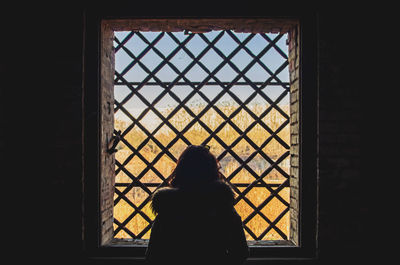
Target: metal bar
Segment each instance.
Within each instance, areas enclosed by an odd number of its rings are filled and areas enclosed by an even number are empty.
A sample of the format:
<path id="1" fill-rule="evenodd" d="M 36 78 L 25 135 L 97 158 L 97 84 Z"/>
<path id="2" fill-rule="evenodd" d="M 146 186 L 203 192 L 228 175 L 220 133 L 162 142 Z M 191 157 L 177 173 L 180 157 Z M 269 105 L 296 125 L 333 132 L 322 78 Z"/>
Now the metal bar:
<path id="1" fill-rule="evenodd" d="M 132 92 L 127 96 L 131 97 L 132 95 L 131 94 L 135 92 L 137 93 L 143 86 L 147 84 L 148 81 L 152 78 L 153 78 L 161 85 L 161 80 L 157 80 L 159 79 L 154 75 L 162 68 L 175 54 L 179 52 L 179 51 L 193 36 L 189 35 L 183 42 L 179 43 L 179 45 L 169 54 L 167 58 L 151 71 L 142 63 L 138 60 L 137 59 L 138 64 L 142 67 L 142 69 L 148 73 L 148 75 L 145 79 L 141 81 L 139 85 L 135 88 L 128 86 L 131 90 Z M 117 72 L 114 73 L 117 75 L 117 79 L 113 81 L 116 82 L 123 77 L 124 74 L 120 74 Z M 132 58 L 136 58 L 133 54 L 129 54 Z M 126 80 L 123 80 L 123 83 L 127 85 Z"/>
<path id="2" fill-rule="evenodd" d="M 122 224 L 124 223 L 119 222 L 114 216 L 113 220 L 114 218 L 113 222 L 118 226 L 116 230 L 114 232 L 114 237 L 120 230 L 124 230 L 127 233 L 133 238 L 136 238 L 136 235 L 127 228 L 126 227 L 126 226 Z"/>
<path id="3" fill-rule="evenodd" d="M 199 61 L 198 62 L 198 58 L 194 58 L 193 54 L 189 53 L 191 52 L 187 50 L 184 51 L 189 54 L 192 58 L 197 59 L 197 62 L 203 69 L 205 71 L 211 76 L 223 87 L 223 85 L 221 85 L 219 80 Z M 192 122 L 194 123 L 193 124 L 197 121 L 207 130 L 208 126 L 204 126 L 201 121 L 200 119 L 202 115 L 206 113 L 207 112 L 209 108 L 206 107 L 201 113 L 193 117 L 197 120 Z M 213 132 L 210 135 L 205 141 L 205 142 L 212 137 L 216 138 L 215 136 L 217 132 L 221 129 L 222 129 L 225 124 L 226 123 L 223 123 Z M 218 94 L 214 99 L 214 101 L 220 97 L 225 93 L 230 91 L 226 88 Z M 233 123 L 228 121 L 232 127 L 233 126 L 237 132 L 239 129 L 239 134 L 241 134 L 241 132 L 239 128 Z M 217 108 L 215 108 L 224 119 L 227 120 L 225 115 Z M 200 93 L 200 91 L 197 91 L 203 98 L 206 102 L 209 102 L 208 98 Z M 216 69 L 222 65 L 228 60 L 225 56 L 224 59 Z M 214 43 L 210 43 L 207 38 L 207 42 L 210 47 Z M 230 56 L 234 56 L 237 52 L 231 52 Z M 221 141 L 217 141 L 222 145 L 224 145 Z M 239 80 L 241 78 L 239 77 L 235 79 Z M 232 113 L 230 117 L 235 116 Z M 238 109 L 235 113 L 239 113 Z M 251 38 L 247 38 L 247 42 L 249 39 Z M 234 81 L 230 83 L 230 84 L 234 83 Z M 194 92 L 190 93 L 194 95 Z M 192 95 L 190 95 L 186 98 L 188 98 Z M 235 97 L 235 95 L 232 96 Z M 239 102 L 241 102 L 240 99 Z"/>
<path id="4" fill-rule="evenodd" d="M 183 104 L 185 103 L 194 95 L 195 91 L 193 91 L 178 105 L 175 109 L 166 119 L 167 120 L 175 114 L 173 112 L 177 113 L 176 112 L 181 108 L 179 107 L 184 107 L 187 112 L 193 117 L 194 117 L 194 121 L 193 119 L 190 124 L 187 125 L 185 129 L 181 132 L 181 135 L 183 135 L 196 121 L 200 123 L 204 128 L 208 128 L 200 119 L 202 115 L 202 114 L 196 115 L 185 105 Z M 194 59 L 198 61 L 205 53 L 205 50 L 203 50 L 203 52 L 196 58 Z M 206 96 L 202 95 L 203 98 L 207 101 L 209 100 Z M 190 69 L 188 68 L 192 68 L 190 64 L 184 71 Z M 176 97 L 177 98 L 175 94 L 170 91 L 171 95 Z M 201 112 L 204 114 L 208 109 Z M 179 75 L 178 77 L 174 80 L 179 80 Z M 174 129 L 174 127 L 168 126 L 172 129 Z M 193 56 L 189 51 L 185 51 L 190 53 L 191 54 L 188 54 Z M 161 116 L 160 118 L 164 121 L 164 120 Z M 159 127 L 163 126 L 162 125 L 161 123 Z M 177 101 L 180 102 L 179 98 Z M 216 41 L 216 39 L 213 40 Z M 220 94 L 222 97 L 221 93 Z"/>
<path id="5" fill-rule="evenodd" d="M 144 99 L 138 92 L 137 94 L 140 98 L 149 108 L 142 112 L 140 116 L 137 119 L 137 121 L 141 119 L 148 111 L 150 107 L 157 115 L 161 120 L 165 122 L 168 118 L 164 120 L 164 117 L 152 106 L 154 105 L 165 95 L 166 91 L 163 91 L 153 102 L 152 104 L 148 103 L 146 99 Z M 150 74 L 148 75 L 153 78 L 159 83 L 162 81 L 160 80 L 154 76 L 154 73 L 157 72 L 156 69 L 172 58 L 173 55 L 181 48 L 182 48 L 185 43 L 184 41 L 183 43 L 179 43 L 178 47 L 169 55 L 168 54 L 168 58 L 162 57 L 166 59 L 158 65 L 153 72 L 150 72 L 147 68 L 147 67 L 141 65 L 144 70 Z M 179 103 L 179 98 L 174 94 L 170 91 L 169 91 L 171 95 L 176 97 L 175 98 Z M 182 137 L 182 141 L 183 139 L 188 145 L 188 141 L 186 138 Z M 171 125 L 169 123 L 169 127 L 173 130 L 176 129 Z M 159 128 L 161 128 L 163 124 L 160 124 Z M 134 89 L 130 87 L 133 93 Z M 187 42 L 188 38 L 184 40 Z M 188 66 L 185 70 L 189 68 Z M 179 72 L 177 69 L 175 70 Z M 120 79 L 123 77 L 119 77 Z M 125 79 L 122 81 L 126 81 Z M 153 133 L 155 133 L 156 129 Z M 191 112 L 190 109 L 189 112 Z M 177 133 L 176 130 L 175 133 Z"/>
<path id="6" fill-rule="evenodd" d="M 262 183 L 258 183 L 253 187 L 266 187 L 267 185 L 270 187 L 278 187 L 284 183 L 268 183 L 267 181 L 266 185 Z M 158 187 L 158 186 L 163 183 L 156 183 L 158 182 L 152 183 L 147 183 L 141 182 L 144 186 L 149 187 Z M 238 187 L 246 187 L 251 183 L 234 183 L 230 182 L 230 184 L 235 186 Z M 131 184 L 129 183 L 115 183 L 115 187 L 126 187 Z M 285 180 L 285 187 L 289 187 L 290 185 Z M 141 187 L 140 185 L 136 184 L 132 185 L 135 187 Z"/>
<path id="7" fill-rule="evenodd" d="M 244 197 L 243 196 L 243 200 L 252 208 L 256 211 L 256 207 L 257 208 L 248 198 Z M 271 223 L 272 223 L 262 212 L 258 212 L 258 213 L 266 222 Z M 247 224 L 243 223 L 243 225 L 247 232 L 251 231 L 252 230 L 247 227 Z M 233 190 L 238 193 L 240 193 L 240 191 L 234 186 L 232 186 Z M 257 238 L 253 232 L 250 233 L 250 235 L 255 239 Z"/>
<path id="8" fill-rule="evenodd" d="M 248 227 L 246 224 L 243 224 L 243 227 L 255 241 L 257 237 L 251 229 L 249 228 Z"/>
<path id="9" fill-rule="evenodd" d="M 201 84 L 203 82 L 196 81 L 198 82 L 192 82 L 184 81 L 186 82 L 180 81 L 182 82 L 177 82 L 173 85 L 180 86 L 191 86 L 189 85 L 197 86 Z M 290 86 L 290 82 L 280 82 L 282 83 L 276 82 L 269 82 L 268 85 L 272 85 L 276 86 L 279 85 L 286 89 Z M 215 82 L 208 82 L 203 85 L 207 85 L 212 86 L 223 84 L 222 85 L 226 86 L 230 84 L 230 82 L 217 82 L 213 81 Z M 156 82 L 148 82 L 147 81 L 146 86 L 160 86 L 160 83 Z M 248 85 L 248 82 L 236 82 L 235 85 L 239 86 L 243 86 Z M 125 82 L 133 86 L 137 86 L 143 82 Z M 125 85 L 125 83 L 120 81 L 117 81 L 113 84 L 117 86 L 121 86 Z M 254 85 L 260 86 L 266 83 L 266 81 L 264 82 L 253 82 Z M 162 86 L 167 86 L 171 83 L 169 82 L 161 82 Z"/>
<path id="10" fill-rule="evenodd" d="M 123 194 L 127 194 L 134 186 L 133 182 L 134 183 L 139 183 L 141 184 L 140 180 L 151 168 L 153 171 L 155 170 L 152 164 L 151 166 L 147 161 L 140 153 L 136 153 L 136 154 L 145 164 L 145 160 L 146 162 L 147 167 L 136 177 L 131 173 L 123 166 L 116 160 L 117 167 L 118 166 L 119 166 L 123 172 L 129 176 L 134 181 L 131 183 L 124 189 Z M 146 187 L 142 185 L 140 185 L 148 194 L 152 194 L 152 192 Z M 119 202 L 119 201 L 121 198 L 119 195 L 114 201 L 115 203 Z M 124 139 L 121 139 L 126 142 L 128 142 Z"/>
<path id="11" fill-rule="evenodd" d="M 140 59 L 146 55 L 149 50 L 163 37 L 164 33 L 162 32 L 150 43 L 149 43 L 147 47 L 136 57 L 130 50 L 123 46 L 122 49 L 133 59 L 131 63 L 126 66 L 120 74 L 122 76 L 126 74 L 136 63 L 140 63 Z M 139 33 L 136 34 L 139 35 Z"/>
<path id="12" fill-rule="evenodd" d="M 231 183 L 234 191 L 239 194 L 234 203 L 244 200 L 254 211 L 244 220 L 244 229 L 256 240 L 261 240 L 272 228 L 284 238 L 288 238 L 276 225 L 289 209 L 289 203 L 280 196 L 279 192 L 284 188 L 289 186 L 289 175 L 278 166 L 291 152 L 285 152 L 275 162 L 261 150 L 274 138 L 287 150 L 291 147 L 277 135 L 284 128 L 289 124 L 289 116 L 277 104 L 289 93 L 290 83 L 282 81 L 276 76 L 288 66 L 287 57 L 275 43 L 284 35 L 280 34 L 272 40 L 264 34 L 263 38 L 269 42 L 256 56 L 245 46 L 256 34 L 251 34 L 242 42 L 230 31 L 223 31 L 211 41 L 203 34 L 198 35 L 208 44 L 196 57 L 185 45 L 195 34 L 191 34 L 181 42 L 171 33 L 167 33 L 178 45 L 167 57 L 157 49 L 156 44 L 166 34 L 161 32 L 151 43 L 139 32 L 131 32 L 121 41 L 115 39 L 117 44 L 116 51 L 123 49 L 133 59 L 127 67 L 120 73 L 116 72 L 115 86 L 127 86 L 131 91 L 121 102 L 115 101 L 115 112 L 121 110 L 132 122 L 121 135 L 121 141 L 133 152 L 121 163 L 116 160 L 116 174 L 122 171 L 133 180 L 129 183 L 116 183 L 114 187 L 124 187 L 123 191 L 116 189 L 117 198 L 113 201 L 115 205 L 123 198 L 135 211 L 126 218 L 122 223 L 115 219 L 117 226 L 115 235 L 122 230 L 126 231 L 132 238 L 141 238 L 151 227 L 152 220 L 140 210 L 151 200 L 151 192 L 149 187 L 158 188 L 164 185 L 171 176 L 165 178 L 154 166 L 165 154 L 176 162 L 176 158 L 168 150 L 180 139 L 187 144 L 191 143 L 184 135 L 195 123 L 199 123 L 209 135 L 202 143 L 207 143 L 214 138 L 225 150 L 219 155 L 218 160 L 229 154 L 241 164 L 225 179 L 229 182 L 244 168 L 254 177 L 254 181 L 250 183 Z M 272 48 L 276 49 L 286 60 L 274 73 L 259 59 Z M 279 199 L 287 208 L 273 221 L 269 220 L 261 211 L 273 198 Z M 264 187 L 271 193 L 260 205 L 256 206 L 245 196 L 253 187 Z M 216 103 L 225 94 L 231 96 L 239 105 L 228 117 L 217 107 Z M 165 117 L 154 107 L 167 93 L 179 104 Z M 256 62 L 271 76 L 265 82 L 254 82 L 245 75 Z M 124 106 L 134 94 L 147 106 L 139 115 L 138 118 L 134 118 Z M 212 107 L 225 120 L 216 128 L 212 131 L 201 119 Z M 124 226 L 137 214 L 140 214 L 149 224 L 137 236 Z M 183 108 L 192 118 L 191 120 L 180 132 L 168 121 Z M 276 109 L 286 120 L 274 131 L 266 124 L 262 120 L 272 109 Z M 140 38 L 148 45 L 137 57 L 124 46 L 135 33 Z M 215 45 L 224 34 L 228 34 L 238 45 L 227 57 Z M 261 125 L 270 135 L 260 146 L 256 145 L 247 135 L 257 124 Z M 138 126 L 148 137 L 135 148 L 124 138 L 134 127 Z M 254 233 L 246 224 L 258 213 L 269 225 L 258 237 Z M 212 48 L 223 60 L 211 72 L 200 60 Z M 270 106 L 260 115 L 254 114 L 246 105 L 258 95 L 267 101 Z M 148 75 L 140 82 L 128 82 L 123 76 L 137 63 Z M 134 187 L 141 187 L 149 195 L 138 207 L 125 196 Z M 243 48 L 253 59 L 242 71 L 230 60 Z M 243 132 L 232 120 L 243 108 L 254 120 Z M 243 138 L 256 150 L 244 160 L 232 150 Z M 161 149 L 152 161 L 147 161 L 140 153 L 141 149 L 151 140 Z M 259 153 L 270 165 L 261 175 L 257 174 L 248 164 Z M 139 122 L 151 110 L 161 120 L 160 124 L 151 132 Z M 175 137 L 165 146 L 156 139 L 155 135 L 165 124 L 175 133 Z M 151 49 L 163 60 L 151 71 L 140 60 Z M 170 61 L 182 49 L 192 60 L 181 72 Z M 201 82 L 191 82 L 186 76 L 196 63 L 207 73 L 207 77 Z M 233 142 L 228 145 L 217 135 L 226 125 L 230 125 L 239 135 Z M 238 74 L 231 82 L 221 82 L 215 75 L 227 64 Z M 165 88 L 151 103 L 139 91 L 145 86 L 159 86 Z M 142 160 L 146 167 L 135 177 L 124 167 L 136 156 Z M 197 115 L 185 104 L 197 93 L 207 104 Z M 244 102 L 234 93 L 229 89 L 239 85 L 251 86 L 255 90 Z M 159 79 L 156 75 L 167 64 L 178 76 L 171 82 L 165 82 Z M 278 98 L 273 101 L 261 90 L 269 85 L 280 85 L 284 90 Z M 182 100 L 170 89 L 176 85 L 183 85 L 190 86 L 193 90 Z M 206 85 L 220 86 L 222 89 L 211 101 L 200 89 Z M 265 178 L 275 168 L 286 180 L 280 183 L 269 182 Z M 151 169 L 160 179 L 158 183 L 144 183 L 139 180 Z M 238 188 L 246 188 L 241 192 Z"/>
<path id="13" fill-rule="evenodd" d="M 245 188 L 245 190 L 243 190 L 235 200 L 238 201 L 242 198 L 245 198 L 245 195 L 254 187 L 257 182 L 263 181 L 263 179 L 276 165 L 280 163 L 279 158 L 277 161 L 270 165 L 270 167 L 266 170 L 258 177 L 256 177 L 257 175 L 252 169 L 248 167 L 246 168 L 256 179 L 256 180 Z M 284 199 L 279 196 L 280 197 L 276 197 L 282 202 L 286 202 Z M 286 153 L 286 156 L 290 155 L 288 154 L 290 153 Z M 283 156 L 281 157 L 283 161 Z"/>
<path id="14" fill-rule="evenodd" d="M 262 232 L 258 238 L 258 240 L 262 240 L 263 237 L 272 229 L 273 229 L 285 240 L 287 240 L 287 236 L 283 231 L 279 229 L 276 225 L 284 215 L 288 212 L 290 208 L 288 207 L 286 207 L 278 216 L 264 231 L 265 232 Z"/>
<path id="15" fill-rule="evenodd" d="M 172 112 L 171 112 L 169 116 L 165 118 L 162 114 L 139 93 L 137 95 L 148 107 L 141 113 L 137 119 L 136 119 L 129 114 L 129 116 L 145 134 L 153 140 L 158 146 L 162 148 L 162 145 L 159 141 L 154 138 L 154 134 L 165 124 L 167 124 L 170 129 L 185 142 L 185 143 L 190 144 L 190 143 L 174 126 L 169 123 L 168 119 L 174 115 L 178 110 L 176 109 Z M 151 109 L 162 121 L 151 133 L 138 121 L 145 116 Z M 129 126 L 122 134 L 121 136 L 124 137 L 133 127 L 134 126 Z M 126 109 L 121 106 L 118 107 L 126 114 L 129 113 Z M 172 159 L 173 155 L 168 152 L 167 153 Z M 144 145 L 138 147 L 138 151 L 141 151 L 140 150 Z M 122 80 L 126 80 L 123 77 Z"/>
<path id="16" fill-rule="evenodd" d="M 256 207 L 255 211 L 248 216 L 243 220 L 243 223 L 247 223 L 259 212 L 279 193 L 282 189 L 288 186 L 288 180 L 285 181 L 285 182 L 280 185 L 279 186 L 277 189 L 273 190 L 270 194 L 261 204 Z M 288 206 L 290 205 L 286 205 L 284 206 Z"/>
<path id="17" fill-rule="evenodd" d="M 237 139 L 232 142 L 231 146 L 234 146 L 242 140 L 247 133 L 251 131 L 252 128 L 259 124 L 262 119 L 269 113 L 272 108 L 272 105 L 271 105 L 260 115 L 259 115 L 258 119 L 256 119 L 244 130 L 242 135 L 239 135 Z M 257 149 L 256 150 L 264 148 L 274 137 L 274 135 L 279 133 L 285 126 L 282 126 L 282 125 L 276 130 L 275 130 L 273 134 L 272 134 L 266 139 L 261 147 L 257 147 Z M 226 150 L 219 155 L 218 159 L 221 159 L 228 151 Z M 254 92 L 254 96 L 256 93 L 257 92 Z"/>
<path id="18" fill-rule="evenodd" d="M 126 43 L 127 42 L 133 37 L 134 33 L 133 31 L 131 32 L 121 41 L 120 42 L 118 38 L 114 36 L 114 41 L 116 41 L 118 45 L 118 46 L 114 48 L 114 53 L 118 52 L 118 51 L 122 46 L 123 48 Z"/>
<path id="19" fill-rule="evenodd" d="M 141 212 L 141 209 L 150 201 L 151 197 L 152 196 L 149 196 L 138 206 L 137 207 L 138 210 L 130 214 L 121 224 L 124 227 L 119 226 L 115 231 L 114 233 L 117 234 L 120 230 L 123 229 L 126 231 L 125 229 L 127 229 L 126 226 L 127 222 L 128 224 L 130 220 L 134 218 L 134 216 L 140 212 Z M 153 223 L 151 222 L 149 225 L 150 225 Z M 119 229 L 118 228 L 120 228 L 122 229 Z M 129 229 L 128 231 L 130 231 Z M 125 195 L 124 196 L 125 198 Z"/>
<path id="20" fill-rule="evenodd" d="M 115 191 L 117 194 L 121 194 L 122 197 L 124 201 L 125 201 L 133 208 L 149 223 L 151 224 L 154 221 L 149 217 L 130 200 L 117 189 L 115 189 Z"/>
<path id="21" fill-rule="evenodd" d="M 242 48 L 252 57 L 255 58 L 258 64 L 272 76 L 268 79 L 276 79 L 279 84 L 283 83 L 276 75 L 279 73 L 277 69 L 273 75 L 272 72 L 260 59 L 261 56 L 255 56 L 246 46 Z M 281 39 L 283 35 L 281 34 L 272 40 L 270 39 L 266 36 L 268 38 L 266 39 L 269 43 L 270 44 L 266 47 L 269 47 L 263 55 L 272 47 L 276 49 L 276 42 L 280 40 Z M 241 41 L 231 32 L 230 31 L 230 36 L 237 42 L 239 43 Z M 283 53 L 282 56 L 285 60 L 287 63 L 288 58 L 286 54 Z M 278 52 L 281 51 L 280 48 Z M 260 52 L 261 53 L 264 51 Z"/>
<path id="22" fill-rule="evenodd" d="M 273 43 L 279 40 L 275 37 L 274 42 L 269 43 L 257 56 L 251 53 L 253 60 L 241 71 L 230 61 L 229 60 L 229 64 L 239 75 L 239 80 L 242 76 L 249 84 L 252 84 L 252 81 L 245 76 L 244 74 L 257 62 L 267 71 L 269 75 L 275 79 L 278 83 L 282 83 L 280 79 L 276 77 L 276 75 L 267 67 L 260 60 L 260 59 L 264 54 L 268 52 L 273 45 Z M 214 46 L 213 45 L 214 50 L 218 53 L 217 54 L 223 58 L 227 58 L 226 57 L 219 49 Z M 246 41 L 240 42 L 238 39 L 238 43 L 240 43 L 239 47 L 240 47 L 246 50 L 247 49 L 245 45 L 247 39 L 244 40 Z M 208 39 L 203 36 L 202 38 L 208 43 Z M 230 34 L 234 34 L 230 31 L 226 31 Z M 255 35 L 251 35 L 249 36 L 253 36 Z"/>
<path id="23" fill-rule="evenodd" d="M 275 50 L 279 53 L 280 53 L 280 55 L 286 59 L 288 59 L 288 58 L 287 54 L 282 51 L 279 47 L 274 44 L 273 46 Z M 269 42 L 271 42 L 271 39 L 265 34 L 260 34 L 261 36 Z M 282 34 L 277 35 L 279 36 L 280 39 L 283 35 L 284 34 Z"/>
<path id="24" fill-rule="evenodd" d="M 271 47 L 269 44 L 268 46 L 263 49 L 257 56 L 254 56 L 253 60 L 241 71 L 231 62 L 229 62 L 229 64 L 232 68 L 234 70 L 238 73 L 238 76 L 230 83 L 233 83 L 241 78 L 243 78 L 247 81 L 248 85 L 252 86 L 256 91 L 259 91 L 260 95 L 265 99 L 271 104 L 273 104 L 273 102 L 268 96 L 263 93 L 259 87 L 255 86 L 253 82 L 244 75 L 255 63 L 257 59 L 259 63 L 263 64 L 259 60 L 259 58 L 265 54 Z M 235 94 L 230 91 L 227 91 L 230 95 L 232 97 L 240 104 L 238 105 L 243 105 L 241 101 L 237 98 Z M 214 50 L 223 58 L 226 59 L 227 57 L 218 49 L 214 46 L 213 45 Z M 266 68 L 271 76 L 271 78 L 275 78 L 278 82 L 282 82 L 276 77 L 276 73 L 272 73 L 266 66 Z M 285 117 L 287 117 L 286 113 L 282 111 L 279 107 L 275 105 L 276 109 Z M 252 114 L 252 112 L 248 110 L 246 106 L 243 107 L 251 114 Z M 266 86 L 269 82 L 265 82 L 262 86 Z M 204 37 L 205 38 L 203 38 L 206 42 L 208 39 Z M 266 126 L 265 123 L 263 127 Z M 276 41 L 277 37 L 275 40 Z"/>
<path id="25" fill-rule="evenodd" d="M 280 190 L 283 189 L 284 185 L 282 185 L 279 187 L 270 194 L 255 210 L 243 220 L 243 224 L 247 224 L 252 218 L 258 214 L 262 217 L 263 217 L 262 212 L 261 213 L 262 208 L 275 197 L 279 194 Z M 286 236 L 277 226 L 276 228 L 276 223 L 283 217 L 282 212 L 275 220 L 271 222 L 268 218 L 262 218 L 265 219 L 269 224 L 268 228 L 267 226 L 268 231 L 272 228 L 276 231 L 284 238 Z M 262 233 L 256 240 L 259 240 L 263 238 L 265 234 Z M 288 207 L 285 209 L 289 209 L 289 205 L 285 205 Z M 284 181 L 288 183 L 288 180 Z"/>
<path id="26" fill-rule="evenodd" d="M 131 183 L 135 183 L 137 184 L 145 191 L 149 194 L 152 194 L 152 192 L 145 186 L 140 182 L 138 178 L 137 178 L 129 171 L 117 161 L 116 160 L 116 165 L 121 168 L 122 171 L 129 177 L 134 181 Z M 131 189 L 125 189 L 122 193 L 125 195 Z M 117 197 L 114 201 L 115 205 L 121 198 L 121 197 Z M 134 186 L 131 184 L 128 187 Z"/>
<path id="27" fill-rule="evenodd" d="M 232 62 L 228 62 L 231 67 L 239 74 L 231 83 L 233 83 L 238 80 L 242 77 L 246 79 L 251 86 L 256 90 L 258 90 L 258 87 L 254 86 L 251 80 L 244 76 L 244 73 L 248 71 L 252 66 L 255 62 L 255 58 L 259 58 L 271 48 L 268 46 L 262 50 L 253 60 L 253 61 L 248 64 L 243 71 L 240 71 Z M 257 119 L 257 116 L 244 105 L 241 101 L 235 94 L 228 90 L 226 92 L 236 101 L 239 103 L 240 107 L 244 108 L 254 119 Z M 213 49 L 225 60 L 222 63 L 226 61 L 227 57 L 218 49 L 213 45 Z M 271 99 L 263 93 L 260 88 L 259 92 L 271 105 L 275 103 Z M 243 135 L 240 130 L 236 125 L 228 120 L 229 124 L 240 134 L 238 135 Z M 272 135 L 272 130 L 265 124 L 260 120 L 260 124 Z M 287 117 L 286 113 L 282 111 L 279 107 L 275 105 L 276 109 L 281 112 L 284 117 Z M 199 35 L 210 45 L 212 45 L 206 37 L 202 34 Z M 238 113 L 241 109 L 236 109 L 236 111 L 230 115 L 230 119 L 231 118 Z M 282 144 L 283 141 L 276 135 L 276 140 Z M 249 39 L 249 37 L 244 40 L 239 47 Z M 218 82 L 220 81 L 214 76 L 213 78 Z M 271 72 L 272 77 L 276 75 Z M 234 51 L 230 55 L 234 54 Z M 275 40 L 276 41 L 277 37 Z"/>

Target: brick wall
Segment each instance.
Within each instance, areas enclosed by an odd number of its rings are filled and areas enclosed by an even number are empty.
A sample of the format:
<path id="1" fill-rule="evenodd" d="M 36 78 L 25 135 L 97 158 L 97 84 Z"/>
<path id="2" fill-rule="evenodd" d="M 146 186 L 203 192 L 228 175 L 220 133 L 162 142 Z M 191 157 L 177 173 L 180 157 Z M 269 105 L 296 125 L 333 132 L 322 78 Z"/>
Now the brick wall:
<path id="1" fill-rule="evenodd" d="M 291 163 L 290 174 L 290 234 L 289 239 L 293 241 L 297 246 L 299 243 L 299 208 L 299 117 L 300 113 L 299 92 L 299 62 L 300 60 L 299 55 L 300 51 L 299 46 L 299 29 L 297 25 L 290 30 L 288 38 L 290 83 L 290 159 Z"/>
<path id="2" fill-rule="evenodd" d="M 114 124 L 114 92 L 113 88 L 114 84 L 114 62 L 113 41 L 114 35 L 112 30 L 104 23 L 101 25 L 102 29 L 101 50 L 101 68 L 100 99 L 100 119 L 101 123 L 100 136 L 101 140 L 100 163 L 100 200 L 101 222 L 101 244 L 103 245 L 112 241 L 113 235 L 113 218 L 115 171 L 115 155 L 107 152 L 113 134 Z"/>

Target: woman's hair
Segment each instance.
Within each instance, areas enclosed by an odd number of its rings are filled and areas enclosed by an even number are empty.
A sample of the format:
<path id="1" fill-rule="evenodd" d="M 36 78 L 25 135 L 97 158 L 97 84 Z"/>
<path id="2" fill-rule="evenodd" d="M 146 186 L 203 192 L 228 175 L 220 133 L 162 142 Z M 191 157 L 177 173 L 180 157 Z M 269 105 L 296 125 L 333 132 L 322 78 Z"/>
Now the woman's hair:
<path id="1" fill-rule="evenodd" d="M 169 185 L 173 187 L 193 186 L 198 185 L 205 184 L 214 181 L 219 180 L 223 180 L 222 175 L 219 170 L 220 166 L 218 161 L 214 155 L 210 152 L 208 146 L 194 145 L 190 145 L 183 151 L 178 160 L 175 168 L 173 172 L 169 181 Z"/>

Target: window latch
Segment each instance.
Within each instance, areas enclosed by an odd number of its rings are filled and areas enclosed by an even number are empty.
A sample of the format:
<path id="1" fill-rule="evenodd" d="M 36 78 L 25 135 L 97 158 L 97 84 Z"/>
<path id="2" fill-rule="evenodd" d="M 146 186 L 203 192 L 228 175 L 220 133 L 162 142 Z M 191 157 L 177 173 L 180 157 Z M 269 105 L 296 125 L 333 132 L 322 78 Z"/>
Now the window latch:
<path id="1" fill-rule="evenodd" d="M 113 136 L 108 144 L 108 146 L 107 153 L 112 154 L 118 151 L 116 148 L 116 147 L 121 139 L 121 132 L 120 130 L 114 133 L 116 134 Z"/>

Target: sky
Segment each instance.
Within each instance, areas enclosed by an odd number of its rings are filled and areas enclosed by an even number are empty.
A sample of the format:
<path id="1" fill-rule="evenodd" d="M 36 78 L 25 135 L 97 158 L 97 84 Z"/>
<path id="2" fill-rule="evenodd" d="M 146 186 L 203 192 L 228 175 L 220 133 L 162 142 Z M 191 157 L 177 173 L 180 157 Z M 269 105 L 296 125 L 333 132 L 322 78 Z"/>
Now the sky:
<path id="1" fill-rule="evenodd" d="M 260 59 L 273 73 L 287 60 L 272 47 Z M 256 62 L 244 76 L 255 82 L 265 82 L 271 75 Z M 227 57 L 239 45 L 225 32 L 215 45 Z M 179 45 L 166 33 L 154 46 L 166 57 Z M 199 61 L 211 72 L 224 60 L 211 48 Z M 148 45 L 135 33 L 132 38 L 124 45 L 136 58 Z M 179 71 L 183 71 L 192 61 L 192 58 L 182 49 L 169 60 Z M 140 82 L 147 77 L 147 73 L 137 62 L 123 77 L 129 82 Z M 163 60 L 152 48 L 139 60 L 151 71 L 155 69 Z M 115 68 L 118 73 L 122 72 L 133 60 L 122 48 L 115 53 Z M 256 34 L 245 46 L 255 55 L 256 55 L 269 44 L 260 34 Z M 198 34 L 197 34 L 184 46 L 197 57 L 207 45 Z M 196 63 L 184 76 L 192 82 L 201 82 L 209 75 Z M 243 70 L 252 60 L 251 56 L 242 48 L 231 60 L 239 70 Z M 136 117 L 142 112 L 146 106 L 135 94 L 124 106 Z M 227 64 L 214 75 L 222 82 L 230 82 L 239 74 Z M 159 86 L 143 86 L 139 91 L 150 103 L 165 89 Z M 172 82 L 178 75 L 173 69 L 166 65 L 154 75 L 163 82 Z M 250 85 L 235 85 L 231 89 L 243 102 L 254 90 Z M 273 100 L 277 98 L 284 90 L 280 85 L 269 85 L 261 90 Z M 126 86 L 117 84 L 114 88 L 114 95 L 117 102 L 122 100 L 132 91 Z M 211 100 L 223 89 L 217 85 L 206 85 L 200 90 Z M 181 100 L 193 90 L 190 86 L 177 85 L 171 89 Z M 176 101 L 171 96 L 167 95 L 155 106 L 160 109 L 177 105 Z M 289 82 L 289 72 L 288 66 L 276 76 L 283 82 Z M 161 32 L 140 32 L 151 43 Z M 276 44 L 287 56 L 286 34 Z M 188 106 L 206 103 L 197 93 L 189 102 Z M 212 31 L 204 34 L 211 42 L 221 31 Z M 115 37 L 121 42 L 130 32 L 115 32 Z M 180 42 L 189 37 L 182 32 L 175 32 L 174 35 Z M 232 102 L 232 98 L 226 94 L 216 104 Z M 241 42 L 248 37 L 249 33 L 234 33 Z M 259 95 L 250 103 L 266 104 L 265 100 Z M 289 96 L 287 95 L 279 104 L 288 104 Z M 272 41 L 278 34 L 266 34 Z M 114 41 L 114 46 L 119 45 Z M 149 80 L 154 83 L 154 78 Z M 212 78 L 210 82 L 216 82 Z"/>

